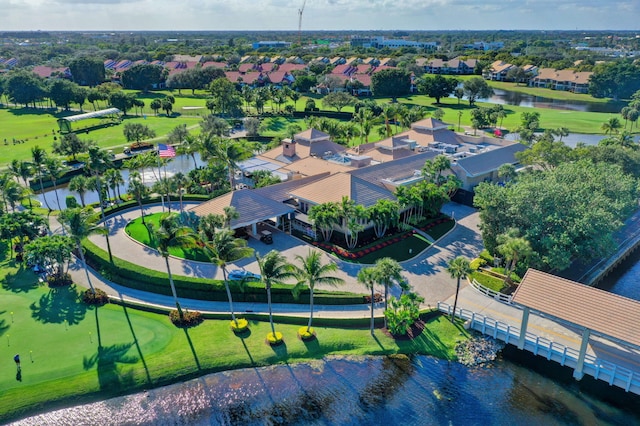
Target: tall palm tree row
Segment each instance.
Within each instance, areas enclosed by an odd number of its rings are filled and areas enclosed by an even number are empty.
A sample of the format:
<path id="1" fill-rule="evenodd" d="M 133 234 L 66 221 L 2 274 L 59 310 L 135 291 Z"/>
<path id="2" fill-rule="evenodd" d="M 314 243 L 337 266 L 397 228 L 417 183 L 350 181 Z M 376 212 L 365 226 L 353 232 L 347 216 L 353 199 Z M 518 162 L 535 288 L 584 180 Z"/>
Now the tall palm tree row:
<path id="1" fill-rule="evenodd" d="M 310 314 L 308 324 L 301 337 L 309 337 L 313 336 L 311 327 L 313 319 L 314 307 L 314 289 L 317 284 L 334 286 L 345 283 L 343 279 L 330 274 L 338 270 L 337 264 L 332 263 L 322 264 L 320 251 L 309 249 L 307 256 L 296 255 L 295 259 L 299 263 L 294 265 L 294 273 L 298 281 L 293 290 L 296 297 L 304 287 L 308 287 L 310 292 Z"/>

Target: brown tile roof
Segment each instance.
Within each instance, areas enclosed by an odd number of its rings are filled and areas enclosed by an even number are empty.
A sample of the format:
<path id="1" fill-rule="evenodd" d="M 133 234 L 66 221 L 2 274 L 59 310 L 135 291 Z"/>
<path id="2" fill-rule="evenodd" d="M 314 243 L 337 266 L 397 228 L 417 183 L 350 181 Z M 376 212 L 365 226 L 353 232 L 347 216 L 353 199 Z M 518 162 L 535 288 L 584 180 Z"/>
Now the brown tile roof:
<path id="1" fill-rule="evenodd" d="M 283 150 L 282 146 L 277 147 L 263 153 L 260 155 L 263 157 L 279 161 L 288 164 L 296 162 L 311 156 L 322 157 L 329 151 L 333 153 L 343 152 L 347 149 L 343 146 L 333 142 L 328 139 L 318 139 L 310 143 L 302 139 L 297 139 L 296 146 L 296 155 L 292 157 L 283 156 Z M 307 131 L 302 133 L 307 133 Z"/>
<path id="2" fill-rule="evenodd" d="M 223 62 L 210 61 L 202 64 L 202 67 L 203 69 L 209 67 L 220 68 L 224 68 L 228 65 L 227 64 Z"/>
<path id="3" fill-rule="evenodd" d="M 323 179 L 329 176 L 329 171 L 315 175 L 296 179 L 292 179 L 281 183 L 275 184 L 260 188 L 255 189 L 252 191 L 266 198 L 279 202 L 283 202 L 289 199 L 292 191 L 299 187 L 307 185 L 318 180 Z"/>
<path id="4" fill-rule="evenodd" d="M 570 69 L 560 70 L 549 68 L 542 68 L 538 70 L 538 75 L 533 80 L 548 80 L 558 82 L 572 82 L 576 84 L 588 84 L 590 76 L 594 73 L 590 72 L 576 72 Z"/>
<path id="5" fill-rule="evenodd" d="M 289 172 L 299 173 L 304 176 L 311 176 L 326 172 L 332 174 L 349 171 L 353 169 L 352 167 L 325 160 L 320 158 L 311 157 L 307 157 L 291 163 L 278 170 L 279 171 L 284 173 Z"/>
<path id="6" fill-rule="evenodd" d="M 347 173 L 337 173 L 326 178 L 299 188 L 291 192 L 294 197 L 306 200 L 316 204 L 321 204 L 327 202 L 340 202 L 345 195 L 359 204 L 368 207 L 376 203 L 378 199 L 382 198 L 391 200 L 395 199 L 392 193 L 385 189 Z"/>
<path id="7" fill-rule="evenodd" d="M 636 346 L 640 348 L 640 302 L 636 301 L 605 291 L 591 287 L 533 269 L 529 269 L 512 297 L 514 302 L 535 310 L 578 325 Z"/>
<path id="8" fill-rule="evenodd" d="M 270 199 L 250 189 L 245 189 L 231 192 L 200 204 L 190 209 L 198 216 L 203 216 L 209 214 L 224 214 L 224 207 L 233 206 L 239 214 L 239 218 L 231 221 L 231 227 L 234 229 L 279 216 L 295 211 L 292 206 Z"/>
<path id="9" fill-rule="evenodd" d="M 394 180 L 402 178 L 412 174 L 417 170 L 422 170 L 426 161 L 433 159 L 439 153 L 432 151 L 428 151 L 420 153 L 391 162 L 387 162 L 373 165 L 354 170 L 349 173 L 369 182 L 382 186 L 384 186 L 382 181 L 386 179 Z"/>
<path id="10" fill-rule="evenodd" d="M 281 71 L 290 72 L 296 70 L 301 70 L 306 68 L 306 65 L 302 64 L 284 63 L 280 65 L 279 66 L 278 70 Z"/>

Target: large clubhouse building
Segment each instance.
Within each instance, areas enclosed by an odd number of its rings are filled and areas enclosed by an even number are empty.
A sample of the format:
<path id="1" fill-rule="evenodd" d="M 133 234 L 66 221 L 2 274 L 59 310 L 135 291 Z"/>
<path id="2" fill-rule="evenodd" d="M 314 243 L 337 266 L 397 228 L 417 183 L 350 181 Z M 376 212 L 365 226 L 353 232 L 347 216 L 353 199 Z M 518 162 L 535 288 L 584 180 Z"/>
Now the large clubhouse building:
<path id="1" fill-rule="evenodd" d="M 524 145 L 501 139 L 461 135 L 449 130 L 447 124 L 430 117 L 412 124 L 409 130 L 378 142 L 364 144 L 351 149 L 331 141 L 330 136 L 315 129 L 310 129 L 295 135 L 293 139 L 284 139 L 280 146 L 256 156 L 239 164 L 238 179 L 243 179 L 258 170 L 268 170 L 284 182 L 259 189 L 238 189 L 192 208 L 197 215 L 222 214 L 225 206 L 233 206 L 239 214 L 239 218 L 231 222 L 232 228 L 246 227 L 249 233 L 258 234 L 258 223 L 271 220 L 281 227 L 308 229 L 311 224 L 306 215 L 312 206 L 330 202 L 339 202 L 346 196 L 365 208 L 375 204 L 378 199 L 395 200 L 396 187 L 415 184 L 423 179 L 422 172 L 424 164 L 442 153 L 450 158 L 451 170 L 462 182 L 462 190 L 471 192 L 480 182 L 498 182 L 498 168 L 504 164 L 518 164 L 515 154 L 526 149 Z"/>

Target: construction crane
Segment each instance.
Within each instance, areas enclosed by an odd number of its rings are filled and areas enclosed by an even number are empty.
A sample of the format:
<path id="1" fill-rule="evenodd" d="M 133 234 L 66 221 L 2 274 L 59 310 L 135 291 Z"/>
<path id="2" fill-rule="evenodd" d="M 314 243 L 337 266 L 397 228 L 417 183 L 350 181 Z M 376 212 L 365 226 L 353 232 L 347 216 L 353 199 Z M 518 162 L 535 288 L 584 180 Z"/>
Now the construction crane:
<path id="1" fill-rule="evenodd" d="M 299 43 L 301 46 L 301 36 L 302 22 L 302 18 L 304 10 L 306 4 L 306 0 L 304 0 L 301 8 L 299 9 L 298 10 L 299 19 L 298 26 Z"/>

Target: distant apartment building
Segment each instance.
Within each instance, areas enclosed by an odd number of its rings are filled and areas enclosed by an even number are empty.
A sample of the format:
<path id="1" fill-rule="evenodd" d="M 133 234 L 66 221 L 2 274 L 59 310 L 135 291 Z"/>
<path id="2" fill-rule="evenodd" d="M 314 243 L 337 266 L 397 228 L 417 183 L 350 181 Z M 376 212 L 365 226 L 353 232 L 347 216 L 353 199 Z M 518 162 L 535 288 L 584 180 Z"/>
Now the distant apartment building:
<path id="1" fill-rule="evenodd" d="M 429 59 L 421 58 L 416 61 L 417 65 L 422 67 L 427 74 L 444 74 L 467 75 L 473 74 L 478 61 L 479 60 L 473 58 L 467 59 L 454 58 L 449 60 L 437 59 Z"/>
<path id="2" fill-rule="evenodd" d="M 350 41 L 351 47 L 376 48 L 389 48 L 393 49 L 405 47 L 409 47 L 433 50 L 437 50 L 438 46 L 438 42 L 421 42 L 403 39 L 387 39 L 383 36 L 363 37 L 357 36 L 353 36 Z"/>
<path id="3" fill-rule="evenodd" d="M 589 82 L 592 72 L 577 72 L 571 69 L 559 70 L 548 68 L 540 68 L 537 75 L 530 80 L 529 85 L 533 87 L 537 87 L 548 88 L 558 90 L 570 91 L 576 93 L 588 93 Z"/>
<path id="4" fill-rule="evenodd" d="M 291 46 L 291 42 L 279 41 L 258 41 L 260 42 L 253 43 L 252 46 L 253 49 L 268 48 L 288 48 Z"/>

